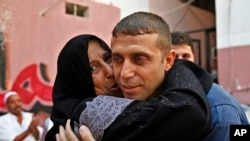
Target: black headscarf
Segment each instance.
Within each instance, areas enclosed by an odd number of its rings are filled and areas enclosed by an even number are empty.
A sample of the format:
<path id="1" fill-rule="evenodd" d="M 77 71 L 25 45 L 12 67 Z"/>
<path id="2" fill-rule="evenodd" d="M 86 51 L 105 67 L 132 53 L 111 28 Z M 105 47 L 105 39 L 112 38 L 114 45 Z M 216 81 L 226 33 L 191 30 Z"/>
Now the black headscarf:
<path id="1" fill-rule="evenodd" d="M 65 125 L 67 119 L 72 119 L 77 122 L 82 111 L 85 107 L 85 102 L 86 98 L 88 98 L 96 96 L 93 83 L 89 61 L 88 54 L 88 44 L 90 40 L 97 40 L 103 48 L 105 50 L 111 53 L 109 46 L 102 40 L 96 36 L 92 35 L 84 34 L 86 35 L 79 35 L 69 40 L 60 52 L 57 63 L 57 73 L 54 84 L 53 91 L 53 104 L 51 116 L 51 120 L 53 121 L 54 125 L 51 130 L 47 133 L 46 137 L 46 141 L 55 140 L 55 134 L 58 133 L 58 129 L 59 125 Z"/>

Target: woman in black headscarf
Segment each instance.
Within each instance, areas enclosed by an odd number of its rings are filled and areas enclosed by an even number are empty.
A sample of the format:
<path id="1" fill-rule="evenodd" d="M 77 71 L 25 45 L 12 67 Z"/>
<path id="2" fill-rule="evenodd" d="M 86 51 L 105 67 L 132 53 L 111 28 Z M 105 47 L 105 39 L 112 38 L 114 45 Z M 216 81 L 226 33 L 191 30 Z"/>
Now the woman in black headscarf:
<path id="1" fill-rule="evenodd" d="M 52 112 L 50 117 L 53 122 L 53 126 L 48 132 L 46 136 L 46 140 L 55 140 L 55 135 L 59 130 L 59 125 L 65 125 L 67 119 L 71 119 L 75 121 L 79 121 L 79 117 L 81 113 L 85 107 L 85 100 L 90 100 L 97 95 L 105 94 L 109 94 L 118 96 L 122 94 L 121 93 L 117 86 L 113 76 L 113 71 L 111 67 L 111 50 L 105 42 L 99 38 L 93 35 L 79 35 L 69 40 L 61 51 L 58 58 L 57 67 L 57 73 L 53 89 L 53 103 Z"/>

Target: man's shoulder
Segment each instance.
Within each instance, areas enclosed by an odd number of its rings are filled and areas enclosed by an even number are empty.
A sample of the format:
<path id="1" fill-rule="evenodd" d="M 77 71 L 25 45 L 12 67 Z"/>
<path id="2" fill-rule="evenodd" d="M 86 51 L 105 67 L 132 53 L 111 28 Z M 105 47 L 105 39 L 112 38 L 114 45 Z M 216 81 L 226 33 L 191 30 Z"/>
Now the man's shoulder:
<path id="1" fill-rule="evenodd" d="M 11 119 L 11 115 L 8 113 L 6 113 L 0 116 L 0 122 L 5 123 L 3 122 L 7 121 Z"/>
<path id="2" fill-rule="evenodd" d="M 209 104 L 211 105 L 209 106 L 218 106 L 229 105 L 233 106 L 237 105 L 238 106 L 239 104 L 237 100 L 228 92 L 220 86 L 214 83 L 213 84 L 210 90 L 209 91 L 207 96 Z"/>
<path id="3" fill-rule="evenodd" d="M 225 90 L 218 85 L 217 84 L 213 84 L 207 96 L 211 109 L 213 117 L 213 119 L 218 118 L 219 121 L 215 120 L 216 121 L 220 123 L 224 123 L 227 125 L 230 123 L 235 124 L 248 123 L 247 118 L 245 114 L 243 109 L 238 101 L 231 95 Z"/>

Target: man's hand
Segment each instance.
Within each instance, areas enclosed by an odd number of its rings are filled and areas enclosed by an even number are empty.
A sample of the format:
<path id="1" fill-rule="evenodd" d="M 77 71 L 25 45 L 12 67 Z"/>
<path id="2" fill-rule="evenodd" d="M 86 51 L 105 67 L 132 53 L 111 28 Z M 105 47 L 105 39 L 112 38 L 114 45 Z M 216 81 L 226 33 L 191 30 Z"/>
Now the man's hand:
<path id="1" fill-rule="evenodd" d="M 29 126 L 28 130 L 32 131 L 31 132 L 37 129 L 37 127 L 39 123 L 39 118 L 35 117 L 34 115 L 32 118 L 32 120 Z"/>
<path id="2" fill-rule="evenodd" d="M 56 137 L 57 141 L 79 141 L 79 140 L 74 133 L 71 128 L 70 124 L 70 120 L 68 118 L 65 129 L 61 125 L 59 128 L 59 134 L 56 134 Z M 95 141 L 95 140 L 92 135 L 89 129 L 85 126 L 81 126 L 79 130 L 81 137 L 83 141 Z"/>
<path id="3" fill-rule="evenodd" d="M 39 139 L 39 132 L 37 128 L 39 123 L 39 118 L 33 115 L 32 120 L 29 126 L 28 131 L 30 131 L 35 138 L 38 139 Z"/>

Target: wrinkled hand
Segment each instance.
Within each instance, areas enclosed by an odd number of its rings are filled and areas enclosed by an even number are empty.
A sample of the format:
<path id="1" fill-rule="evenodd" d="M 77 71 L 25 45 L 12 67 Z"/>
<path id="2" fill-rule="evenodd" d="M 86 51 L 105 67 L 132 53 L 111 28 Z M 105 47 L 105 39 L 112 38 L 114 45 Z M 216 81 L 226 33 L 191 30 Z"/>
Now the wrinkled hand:
<path id="1" fill-rule="evenodd" d="M 81 137 L 83 141 L 95 141 L 95 140 L 92 135 L 92 134 L 89 129 L 88 127 L 81 125 L 83 126 L 80 126 L 79 130 Z"/>
<path id="2" fill-rule="evenodd" d="M 65 130 L 61 124 L 59 127 L 59 134 L 56 134 L 56 137 L 57 141 L 79 141 L 78 139 L 72 130 L 70 124 L 70 120 L 68 119 L 66 123 L 66 125 Z"/>
<path id="3" fill-rule="evenodd" d="M 79 141 L 79 140 L 74 133 L 71 128 L 70 124 L 70 120 L 68 118 L 65 129 L 61 125 L 59 128 L 59 134 L 56 134 L 56 140 L 59 141 Z M 79 130 L 81 137 L 83 141 L 95 141 L 93 137 L 92 136 L 91 132 L 89 130 L 86 126 L 81 126 Z"/>

